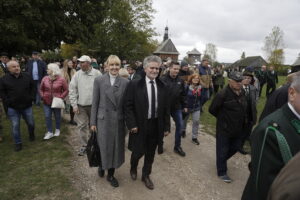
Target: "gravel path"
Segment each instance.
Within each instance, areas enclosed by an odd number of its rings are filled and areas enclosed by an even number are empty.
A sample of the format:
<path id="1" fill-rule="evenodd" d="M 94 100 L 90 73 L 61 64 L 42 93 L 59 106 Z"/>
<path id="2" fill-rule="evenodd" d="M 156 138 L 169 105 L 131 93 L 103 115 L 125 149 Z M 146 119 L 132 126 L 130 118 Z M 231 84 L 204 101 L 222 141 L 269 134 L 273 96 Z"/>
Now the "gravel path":
<path id="1" fill-rule="evenodd" d="M 172 133 L 164 139 L 165 143 L 165 152 L 161 155 L 156 154 L 151 178 L 155 186 L 153 191 L 146 188 L 141 180 L 141 170 L 143 163 L 143 159 L 141 159 L 138 169 L 138 178 L 135 182 L 131 180 L 129 172 L 130 166 L 129 161 L 131 152 L 126 148 L 126 161 L 120 168 L 116 170 L 115 177 L 119 180 L 120 188 L 112 188 L 105 178 L 98 178 L 97 169 L 88 167 L 87 157 L 77 157 L 77 151 L 79 148 L 79 141 L 76 132 L 76 128 L 70 126 L 71 135 L 69 139 L 71 145 L 74 151 L 73 161 L 72 166 L 74 170 L 73 182 L 76 188 L 81 191 L 82 199 L 101 200 L 157 200 L 155 199 L 172 200 L 236 200 L 240 199 L 244 187 L 249 173 L 247 167 L 250 157 L 237 154 L 230 159 L 228 163 L 228 174 L 234 181 L 229 184 L 225 183 L 218 179 L 216 172 L 215 148 L 216 146 L 214 137 L 205 133 L 201 129 L 199 137 L 200 145 L 198 146 L 191 142 L 191 128 L 190 123 L 187 128 L 187 137 L 182 140 L 182 147 L 186 153 L 186 157 L 181 157 L 173 153 L 174 135 L 174 124 L 172 124 Z"/>

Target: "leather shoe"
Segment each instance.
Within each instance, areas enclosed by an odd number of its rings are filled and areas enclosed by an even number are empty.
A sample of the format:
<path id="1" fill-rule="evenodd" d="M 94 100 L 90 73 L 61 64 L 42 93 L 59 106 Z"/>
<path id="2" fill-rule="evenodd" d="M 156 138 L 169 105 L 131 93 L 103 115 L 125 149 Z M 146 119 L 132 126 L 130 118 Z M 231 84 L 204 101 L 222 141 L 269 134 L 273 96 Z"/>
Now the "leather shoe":
<path id="1" fill-rule="evenodd" d="M 17 152 L 22 150 L 22 143 L 18 143 L 20 144 L 15 144 L 15 151 Z"/>
<path id="2" fill-rule="evenodd" d="M 181 132 L 181 137 L 184 138 L 186 137 L 186 132 L 184 131 Z"/>
<path id="3" fill-rule="evenodd" d="M 154 189 L 154 185 L 149 176 L 144 176 L 143 175 L 142 180 L 145 184 L 145 185 L 148 189 L 153 190 Z"/>
<path id="4" fill-rule="evenodd" d="M 163 152 L 163 146 L 161 146 L 159 145 L 157 149 L 157 153 L 159 154 L 163 154 L 164 150 Z"/>
<path id="5" fill-rule="evenodd" d="M 237 151 L 243 155 L 247 155 L 249 153 L 247 152 L 243 149 L 240 149 Z"/>
<path id="6" fill-rule="evenodd" d="M 107 176 L 107 181 L 111 183 L 111 186 L 115 187 L 119 187 L 119 184 L 117 179 L 113 176 Z"/>
<path id="7" fill-rule="evenodd" d="M 181 147 L 175 147 L 174 150 L 174 152 L 183 157 L 185 157 L 186 153 L 183 151 Z"/>
<path id="8" fill-rule="evenodd" d="M 29 139 L 30 141 L 34 141 L 35 140 L 35 136 L 34 133 L 29 133 Z"/>
<path id="9" fill-rule="evenodd" d="M 100 178 L 104 177 L 105 171 L 100 167 L 98 167 L 98 173 L 99 177 L 102 177 Z"/>
<path id="10" fill-rule="evenodd" d="M 137 178 L 137 170 L 136 169 L 132 169 L 131 168 L 130 173 L 132 180 L 134 180 L 134 182 Z"/>

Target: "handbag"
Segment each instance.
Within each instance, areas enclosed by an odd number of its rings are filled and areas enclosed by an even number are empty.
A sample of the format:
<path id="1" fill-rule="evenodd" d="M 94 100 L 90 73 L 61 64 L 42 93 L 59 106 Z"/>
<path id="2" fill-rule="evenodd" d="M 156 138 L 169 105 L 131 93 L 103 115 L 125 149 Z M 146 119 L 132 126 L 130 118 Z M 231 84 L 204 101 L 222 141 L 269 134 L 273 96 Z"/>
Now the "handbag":
<path id="1" fill-rule="evenodd" d="M 89 137 L 86 149 L 87 156 L 90 168 L 91 167 L 97 167 L 101 166 L 101 160 L 100 149 L 98 145 L 96 132 L 92 131 L 91 134 L 90 139 Z"/>
<path id="2" fill-rule="evenodd" d="M 53 96 L 52 105 L 51 103 L 51 108 L 59 108 L 64 109 L 65 107 L 65 106 L 64 102 L 62 98 L 54 97 Z"/>

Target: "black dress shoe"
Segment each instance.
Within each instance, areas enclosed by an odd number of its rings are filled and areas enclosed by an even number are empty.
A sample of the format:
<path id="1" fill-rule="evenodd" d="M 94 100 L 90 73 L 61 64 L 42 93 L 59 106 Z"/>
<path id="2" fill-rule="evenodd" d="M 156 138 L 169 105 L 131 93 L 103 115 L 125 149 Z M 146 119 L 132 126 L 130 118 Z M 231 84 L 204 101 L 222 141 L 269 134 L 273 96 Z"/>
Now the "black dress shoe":
<path id="1" fill-rule="evenodd" d="M 68 123 L 75 126 L 78 124 L 73 120 L 72 120 Z"/>
<path id="2" fill-rule="evenodd" d="M 184 138 L 186 137 L 186 132 L 184 131 L 181 132 L 181 137 Z"/>
<path id="3" fill-rule="evenodd" d="M 104 177 L 105 171 L 100 167 L 98 167 L 98 173 L 99 177 Z"/>
<path id="4" fill-rule="evenodd" d="M 178 154 L 183 157 L 185 157 L 186 153 L 183 151 L 181 147 L 175 147 L 174 150 L 174 152 Z"/>
<path id="5" fill-rule="evenodd" d="M 142 180 L 145 184 L 145 185 L 148 189 L 153 190 L 154 189 L 154 185 L 149 176 L 144 176 L 143 175 Z"/>
<path id="6" fill-rule="evenodd" d="M 20 144 L 15 144 L 15 151 L 17 152 L 22 150 L 22 143 L 18 143 Z"/>
<path id="7" fill-rule="evenodd" d="M 132 180 L 134 180 L 134 182 L 137 178 L 137 170 L 136 169 L 132 169 L 131 168 L 130 173 Z"/>
<path id="8" fill-rule="evenodd" d="M 29 133 L 29 140 L 31 141 L 35 141 L 35 137 L 34 133 Z"/>
<path id="9" fill-rule="evenodd" d="M 107 181 L 110 182 L 111 186 L 115 187 L 119 187 L 119 184 L 117 179 L 113 176 L 107 176 Z"/>
<path id="10" fill-rule="evenodd" d="M 160 146 L 159 144 L 157 151 L 158 154 L 163 154 L 164 150 L 163 151 L 163 146 Z"/>

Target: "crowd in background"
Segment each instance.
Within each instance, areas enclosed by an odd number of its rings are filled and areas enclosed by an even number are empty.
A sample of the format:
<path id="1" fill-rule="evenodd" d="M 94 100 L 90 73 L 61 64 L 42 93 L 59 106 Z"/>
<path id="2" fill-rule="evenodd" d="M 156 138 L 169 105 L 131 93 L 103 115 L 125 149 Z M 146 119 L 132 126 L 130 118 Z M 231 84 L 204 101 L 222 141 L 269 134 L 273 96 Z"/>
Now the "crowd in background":
<path id="1" fill-rule="evenodd" d="M 294 142 L 290 143 L 291 138 L 285 134 L 293 128 L 282 125 L 277 116 L 287 119 L 299 131 L 299 100 L 299 73 L 291 78 L 289 82 L 277 90 L 278 76 L 273 66 L 256 68 L 248 67 L 241 72 L 227 70 L 222 66 L 211 67 L 208 59 L 203 59 L 200 65 L 190 65 L 185 61 L 178 62 L 168 59 L 162 61 L 158 56 L 148 56 L 142 61 L 128 62 L 113 55 L 109 56 L 103 64 L 98 64 L 96 59 L 85 55 L 60 62 L 46 64 L 41 58 L 39 52 L 33 52 L 31 58 L 26 62 L 24 58 L 18 61 L 14 58 L 9 59 L 7 53 L 1 53 L 0 74 L 0 94 L 4 110 L 1 116 L 7 115 L 12 123 L 12 133 L 15 144 L 15 151 L 22 151 L 22 142 L 20 130 L 20 120 L 21 116 L 27 124 L 30 142 L 35 140 L 32 104 L 40 107 L 42 101 L 47 131 L 43 140 L 47 140 L 60 135 L 62 109 L 70 115 L 70 125 L 76 125 L 81 143 L 81 147 L 78 152 L 79 157 L 85 155 L 89 131 L 96 131 L 102 161 L 98 170 L 99 176 L 103 177 L 107 169 L 107 179 L 114 188 L 119 186 L 118 180 L 114 177 L 115 170 L 123 164 L 125 159 L 125 135 L 129 132 L 128 148 L 132 151 L 130 162 L 130 174 L 132 179 L 136 180 L 139 159 L 144 155 L 144 165 L 142 171 L 142 180 L 147 188 L 154 189 L 154 184 L 150 178 L 156 150 L 158 154 L 164 153 L 163 140 L 170 132 L 170 118 L 175 122 L 174 144 L 174 152 L 183 157 L 187 155 L 181 144 L 181 139 L 186 137 L 186 130 L 188 119 L 192 120 L 191 141 L 196 145 L 200 145 L 198 138 L 201 113 L 206 111 L 202 108 L 208 100 L 213 99 L 208 110 L 217 119 L 216 128 L 216 156 L 217 174 L 222 181 L 229 183 L 233 180 L 227 174 L 227 160 L 237 152 L 248 154 L 244 149 L 244 143 L 259 132 L 266 132 L 264 139 L 251 138 L 252 156 L 251 174 L 243 196 L 244 200 L 257 194 L 258 199 L 265 197 L 274 178 L 274 170 L 271 175 L 273 179 L 263 180 L 266 185 L 261 191 L 252 188 L 259 183 L 258 177 L 253 178 L 253 174 L 260 170 L 261 157 L 256 160 L 258 154 L 268 159 L 271 153 L 278 165 L 275 171 L 275 176 L 283 166 L 276 159 L 281 158 L 280 149 L 264 153 L 265 142 L 273 139 L 266 136 L 269 130 L 278 137 L 287 137 L 288 145 L 300 144 Z M 265 119 L 261 119 L 261 124 L 251 133 L 257 122 L 257 114 L 256 105 L 266 83 L 267 102 L 263 114 Z M 297 153 L 299 149 L 291 146 L 292 156 Z M 266 175 L 275 169 L 270 167 L 270 171 L 261 170 Z M 1 127 L 0 132 L 0 141 L 4 140 Z M 55 120 L 55 128 L 52 127 L 52 114 Z M 228 77 L 228 84 L 225 86 L 225 77 Z M 295 136 L 294 141 L 300 140 Z M 263 149 L 259 153 L 256 149 Z M 268 115 L 276 110 L 275 114 Z M 62 100 L 63 105 L 59 104 Z"/>

